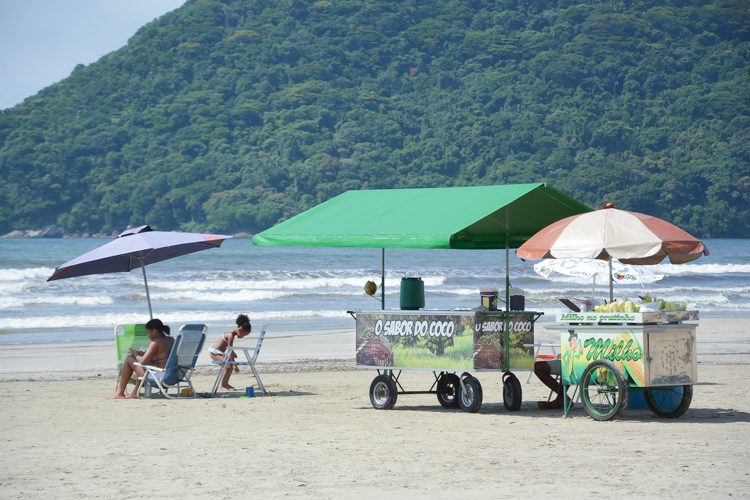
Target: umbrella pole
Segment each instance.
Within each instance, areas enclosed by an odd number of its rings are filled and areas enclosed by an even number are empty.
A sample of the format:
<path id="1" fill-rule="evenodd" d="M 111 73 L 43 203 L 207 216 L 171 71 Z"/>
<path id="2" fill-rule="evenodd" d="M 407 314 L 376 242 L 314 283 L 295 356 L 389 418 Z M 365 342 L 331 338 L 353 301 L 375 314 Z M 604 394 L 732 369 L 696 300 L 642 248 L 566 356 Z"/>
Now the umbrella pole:
<path id="1" fill-rule="evenodd" d="M 612 266 L 612 259 L 610 258 L 608 262 L 609 264 L 609 292 L 610 304 L 613 300 L 613 287 Z"/>
<path id="2" fill-rule="evenodd" d="M 592 285 L 592 298 L 596 297 L 595 296 L 596 278 L 596 271 L 593 276 Z"/>
<path id="3" fill-rule="evenodd" d="M 150 300 L 150 296 L 149 291 L 144 262 L 143 264 L 143 259 L 141 259 L 141 265 L 146 293 L 150 319 L 153 319 L 152 309 Z"/>

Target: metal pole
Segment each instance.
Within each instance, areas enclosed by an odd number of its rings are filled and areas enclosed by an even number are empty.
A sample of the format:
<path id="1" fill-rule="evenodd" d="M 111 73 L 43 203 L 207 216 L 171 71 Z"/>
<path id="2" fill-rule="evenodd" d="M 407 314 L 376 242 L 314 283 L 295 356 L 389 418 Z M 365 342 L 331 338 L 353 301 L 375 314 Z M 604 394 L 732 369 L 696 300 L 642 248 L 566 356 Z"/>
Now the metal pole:
<path id="1" fill-rule="evenodd" d="M 505 299 L 506 303 L 505 324 L 504 328 L 505 332 L 504 338 L 505 348 L 505 365 L 504 370 L 508 372 L 509 364 L 509 337 L 510 315 L 510 310 L 509 289 L 510 285 L 509 274 L 509 207 L 505 206 L 505 224 L 506 228 L 505 235 L 505 244 L 506 248 L 505 263 L 506 278 L 505 287 Z"/>
<path id="2" fill-rule="evenodd" d="M 613 300 L 613 287 L 612 266 L 612 259 L 610 256 L 609 263 L 609 290 L 610 304 Z"/>
<path id="3" fill-rule="evenodd" d="M 146 291 L 149 313 L 150 319 L 153 319 L 152 308 L 151 306 L 149 290 L 146 276 L 145 265 L 143 261 L 143 259 L 141 259 L 141 265 L 144 281 Z"/>
<path id="4" fill-rule="evenodd" d="M 381 247 L 381 309 L 384 310 L 385 308 L 385 253 L 385 249 Z"/>

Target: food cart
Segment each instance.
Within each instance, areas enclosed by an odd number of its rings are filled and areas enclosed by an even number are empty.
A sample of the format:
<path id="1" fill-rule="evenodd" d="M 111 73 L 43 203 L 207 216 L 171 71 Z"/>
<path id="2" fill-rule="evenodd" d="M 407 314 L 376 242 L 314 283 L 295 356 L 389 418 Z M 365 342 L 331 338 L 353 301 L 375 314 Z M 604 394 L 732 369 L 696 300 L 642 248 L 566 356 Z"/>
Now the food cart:
<path id="1" fill-rule="evenodd" d="M 443 406 L 461 406 L 470 411 L 477 411 L 481 405 L 481 385 L 466 370 L 503 370 L 508 393 L 504 399 L 507 407 L 518 410 L 521 403 L 520 383 L 509 370 L 533 367 L 532 350 L 518 346 L 533 338 L 533 324 L 539 313 L 507 311 L 385 311 L 385 248 L 505 250 L 505 306 L 509 310 L 509 249 L 518 247 L 537 231 L 562 218 L 590 211 L 589 207 L 542 183 L 514 185 L 348 191 L 254 236 L 253 244 L 267 246 L 352 247 L 381 249 L 380 311 L 352 313 L 357 317 L 357 359 L 368 359 L 357 366 L 380 371 L 371 385 L 370 395 L 374 407 L 381 409 L 392 408 L 398 389 L 404 395 L 399 377 L 403 370 L 428 370 L 436 373 L 435 382 L 429 392 L 434 392 Z M 403 348 L 421 346 L 422 353 L 431 352 L 422 362 L 404 365 Z M 494 330 L 477 332 L 477 324 L 492 323 Z M 459 356 L 454 365 L 446 361 L 452 357 L 444 355 L 448 351 Z M 481 350 L 485 345 L 478 342 L 497 342 L 492 349 Z M 477 356 L 480 364 L 489 363 L 490 368 L 477 368 Z M 513 328 L 513 323 L 522 324 L 523 333 Z M 514 336 L 524 333 L 522 342 Z M 382 328 L 378 335 L 378 320 Z"/>
<path id="2" fill-rule="evenodd" d="M 625 310 L 606 312 L 580 312 L 564 313 L 557 316 L 562 348 L 561 370 L 563 389 L 576 385 L 571 402 L 563 390 L 564 414 L 568 414 L 578 391 L 587 413 L 596 420 L 608 420 L 617 416 L 627 404 L 628 388 L 645 388 L 644 394 L 649 408 L 659 416 L 673 418 L 680 416 L 687 410 L 692 398 L 692 386 L 697 378 L 697 354 L 695 346 L 695 325 L 684 322 L 698 319 L 698 311 L 662 309 L 651 311 L 644 306 L 637 312 L 632 312 L 634 304 L 624 301 Z M 582 258 L 603 260 L 609 263 L 609 307 L 614 306 L 612 268 L 614 258 L 625 264 L 655 265 L 667 258 L 673 264 L 683 264 L 709 254 L 708 248 L 698 239 L 671 223 L 650 215 L 617 209 L 613 204 L 606 203 L 598 210 L 565 218 L 539 231 L 518 248 L 516 255 L 524 259 L 563 258 Z"/>
<path id="3" fill-rule="evenodd" d="M 533 370 L 534 355 L 533 351 L 534 323 L 543 313 L 527 311 L 495 311 L 479 308 L 471 311 L 413 311 L 365 311 L 351 312 L 356 319 L 356 368 L 377 369 L 378 374 L 371 383 L 369 395 L 373 407 L 380 409 L 392 409 L 400 394 L 435 394 L 439 403 L 446 408 L 459 408 L 468 412 L 477 412 L 481 407 L 483 396 L 481 384 L 469 371 L 503 372 L 503 401 L 506 409 L 514 411 L 519 409 L 522 401 L 522 389 L 518 379 L 511 370 Z M 431 388 L 421 391 L 406 391 L 399 380 L 402 370 L 431 370 L 435 378 Z"/>
<path id="4" fill-rule="evenodd" d="M 692 397 L 692 386 L 697 380 L 696 322 L 699 317 L 698 311 L 660 311 L 656 312 L 614 313 L 580 312 L 557 313 L 556 324 L 545 328 L 560 331 L 562 384 L 564 388 L 564 416 L 568 414 L 578 394 L 586 412 L 595 420 L 609 420 L 617 417 L 626 406 L 629 389 L 642 388 L 648 408 L 660 417 L 673 418 L 681 416 L 689 407 Z M 566 397 L 569 386 L 574 386 L 572 398 Z"/>

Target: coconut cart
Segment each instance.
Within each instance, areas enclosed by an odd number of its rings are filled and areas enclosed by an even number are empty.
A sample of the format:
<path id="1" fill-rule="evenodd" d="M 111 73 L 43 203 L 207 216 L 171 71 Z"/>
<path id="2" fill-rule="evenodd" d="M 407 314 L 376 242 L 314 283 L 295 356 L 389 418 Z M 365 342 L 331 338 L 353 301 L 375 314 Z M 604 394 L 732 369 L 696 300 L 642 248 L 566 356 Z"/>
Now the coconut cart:
<path id="1" fill-rule="evenodd" d="M 441 405 L 477 412 L 482 404 L 481 383 L 470 371 L 495 371 L 503 374 L 505 407 L 514 410 L 520 408 L 522 396 L 520 383 L 511 370 L 532 369 L 533 349 L 522 345 L 533 343 L 533 325 L 539 313 L 510 310 L 509 249 L 516 248 L 540 229 L 561 218 L 591 210 L 587 207 L 543 183 L 498 186 L 348 191 L 254 236 L 253 244 L 269 246 L 316 246 L 381 248 L 380 311 L 349 311 L 356 318 L 357 368 L 378 370 L 369 390 L 371 404 L 378 409 L 392 409 L 399 394 L 434 393 Z M 385 248 L 505 249 L 505 311 L 492 311 L 490 307 L 474 311 L 442 311 L 420 310 L 425 304 L 409 304 L 403 309 L 385 310 Z M 431 388 L 420 391 L 405 391 L 402 371 L 433 371 L 435 378 Z"/>
<path id="2" fill-rule="evenodd" d="M 660 417 L 674 418 L 684 414 L 692 400 L 692 386 L 697 380 L 696 325 L 686 322 L 698 320 L 698 311 L 645 311 L 635 310 L 631 305 L 626 312 L 584 312 L 558 313 L 557 324 L 549 328 L 560 332 L 562 384 L 564 388 L 564 416 L 568 414 L 578 395 L 586 412 L 595 420 L 609 420 L 619 415 L 626 405 L 628 388 L 645 388 L 644 395 L 649 408 Z M 609 204 L 596 211 L 563 219 L 538 232 L 517 250 L 517 255 L 524 259 L 559 258 L 573 257 L 606 260 L 610 266 L 609 302 L 613 302 L 612 258 L 627 264 L 655 264 L 668 257 L 672 264 L 686 263 L 709 253 L 701 241 L 668 222 L 648 215 L 620 210 Z M 567 399 L 567 388 L 574 386 L 572 398 Z"/>
<path id="3" fill-rule="evenodd" d="M 502 372 L 504 407 L 514 412 L 520 408 L 522 397 L 521 383 L 512 371 L 533 369 L 533 353 L 528 345 L 533 344 L 534 324 L 542 313 L 527 311 L 495 311 L 481 308 L 470 311 L 422 311 L 414 310 L 392 311 L 351 311 L 356 320 L 356 364 L 358 368 L 376 369 L 378 374 L 371 383 L 369 394 L 373 407 L 380 409 L 392 409 L 399 395 L 420 394 L 435 394 L 440 405 L 447 408 L 459 408 L 467 412 L 475 412 L 480 409 L 483 399 L 482 383 L 469 372 Z M 435 379 L 428 390 L 405 390 L 400 380 L 402 371 L 431 371 Z"/>

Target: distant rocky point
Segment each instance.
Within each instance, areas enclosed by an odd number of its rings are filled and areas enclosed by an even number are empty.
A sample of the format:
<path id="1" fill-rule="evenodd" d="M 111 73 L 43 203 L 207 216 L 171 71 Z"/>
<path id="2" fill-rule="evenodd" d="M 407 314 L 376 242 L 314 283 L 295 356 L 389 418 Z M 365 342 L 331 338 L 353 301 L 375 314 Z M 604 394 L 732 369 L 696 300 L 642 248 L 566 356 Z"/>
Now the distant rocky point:
<path id="1" fill-rule="evenodd" d="M 92 234 L 88 233 L 69 233 L 54 224 L 43 229 L 19 229 L 0 235 L 0 238 L 62 238 L 85 237 L 110 237 L 114 235 L 101 233 Z"/>
<path id="2" fill-rule="evenodd" d="M 62 238 L 64 235 L 64 231 L 54 224 L 44 229 L 28 230 L 15 230 L 5 234 L 0 237 L 5 238 Z"/>
<path id="3" fill-rule="evenodd" d="M 0 235 L 0 238 L 106 238 L 115 237 L 120 233 L 114 232 L 110 234 L 104 233 L 70 233 L 55 225 L 42 229 L 22 229 L 14 230 L 4 234 Z M 253 233 L 245 232 L 233 233 L 233 238 L 252 238 Z"/>

